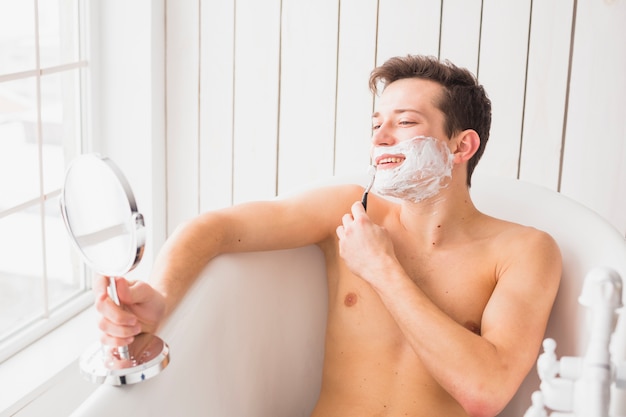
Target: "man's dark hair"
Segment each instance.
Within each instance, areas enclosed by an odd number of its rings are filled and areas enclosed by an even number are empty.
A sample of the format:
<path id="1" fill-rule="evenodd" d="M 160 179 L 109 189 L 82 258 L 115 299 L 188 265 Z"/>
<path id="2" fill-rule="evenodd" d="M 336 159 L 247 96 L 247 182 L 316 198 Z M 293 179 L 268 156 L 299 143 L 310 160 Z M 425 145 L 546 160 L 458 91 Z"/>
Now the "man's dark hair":
<path id="1" fill-rule="evenodd" d="M 491 121 L 491 102 L 482 86 L 478 82 L 476 77 L 467 69 L 461 68 L 446 60 L 442 61 L 432 56 L 412 55 L 401 57 L 396 57 L 389 59 L 371 72 L 369 83 L 370 90 L 376 95 L 379 91 L 379 87 L 383 90 L 390 84 L 397 80 L 409 78 L 417 78 L 435 81 L 443 86 L 443 94 L 435 104 L 443 113 L 445 118 L 444 127 L 446 134 L 450 137 L 466 129 L 472 129 L 476 131 L 480 139 L 479 148 L 468 162 L 467 169 L 467 185 L 471 186 L 471 176 L 485 149 L 489 136 Z"/>

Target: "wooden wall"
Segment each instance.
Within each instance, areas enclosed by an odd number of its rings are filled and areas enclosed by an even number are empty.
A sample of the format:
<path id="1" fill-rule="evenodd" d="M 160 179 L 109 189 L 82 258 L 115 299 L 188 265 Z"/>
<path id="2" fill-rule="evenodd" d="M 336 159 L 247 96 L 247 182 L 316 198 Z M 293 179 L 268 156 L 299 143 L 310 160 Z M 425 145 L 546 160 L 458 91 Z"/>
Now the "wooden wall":
<path id="1" fill-rule="evenodd" d="M 428 54 L 446 58 L 477 73 L 493 102 L 493 125 L 487 150 L 475 173 L 475 182 L 484 174 L 516 177 L 560 191 L 602 214 L 623 233 L 626 229 L 626 0 L 501 1 L 497 0 L 176 0 L 166 1 L 167 165 L 168 230 L 199 212 L 251 199 L 268 198 L 330 175 L 367 171 L 370 123 L 374 100 L 367 87 L 369 71 L 393 55 Z"/>

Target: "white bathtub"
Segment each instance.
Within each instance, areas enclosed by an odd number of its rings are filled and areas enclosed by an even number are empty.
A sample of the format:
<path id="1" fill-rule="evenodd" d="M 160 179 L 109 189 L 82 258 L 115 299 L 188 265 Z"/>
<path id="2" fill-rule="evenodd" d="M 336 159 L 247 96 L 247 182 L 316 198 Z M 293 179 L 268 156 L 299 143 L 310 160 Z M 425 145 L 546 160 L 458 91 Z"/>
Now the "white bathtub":
<path id="1" fill-rule="evenodd" d="M 325 274 L 321 252 L 313 246 L 291 250 L 219 256 L 208 267 L 160 334 L 171 347 L 171 363 L 161 374 L 143 383 L 121 387 L 101 386 L 73 413 L 72 417 L 128 416 L 293 417 L 309 415 L 319 393 L 327 299 Z M 564 257 L 564 275 L 547 333 L 558 342 L 557 355 L 582 355 L 586 346 L 585 311 L 577 303 L 584 276 L 594 266 L 611 266 L 626 278 L 626 244 L 622 236 L 602 219 L 589 210 L 554 192 L 515 180 L 476 177 L 472 193 L 477 206 L 489 214 L 538 227 L 551 233 L 558 241 Z M 523 416 L 530 403 L 530 394 L 539 387 L 534 369 L 501 417 Z M 622 357 L 626 357 L 626 323 L 619 321 L 617 333 Z M 621 392 L 615 392 L 614 399 L 616 414 L 625 415 Z M 351 182 L 356 178 L 343 178 L 332 181 Z M 365 179 L 358 178 L 356 183 L 365 184 Z"/>

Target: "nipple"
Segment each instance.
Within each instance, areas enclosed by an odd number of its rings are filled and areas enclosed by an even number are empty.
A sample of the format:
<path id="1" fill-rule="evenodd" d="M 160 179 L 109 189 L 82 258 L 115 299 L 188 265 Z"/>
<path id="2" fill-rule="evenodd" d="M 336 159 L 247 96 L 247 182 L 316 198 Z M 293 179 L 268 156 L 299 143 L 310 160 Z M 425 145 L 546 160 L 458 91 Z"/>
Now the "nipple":
<path id="1" fill-rule="evenodd" d="M 351 292 L 352 293 L 349 293 L 345 296 L 344 303 L 347 307 L 350 307 L 356 304 L 357 302 L 357 296 L 356 294 Z"/>
<path id="2" fill-rule="evenodd" d="M 481 326 L 476 323 L 472 321 L 469 321 L 465 323 L 465 327 L 469 330 L 478 335 L 481 335 Z"/>

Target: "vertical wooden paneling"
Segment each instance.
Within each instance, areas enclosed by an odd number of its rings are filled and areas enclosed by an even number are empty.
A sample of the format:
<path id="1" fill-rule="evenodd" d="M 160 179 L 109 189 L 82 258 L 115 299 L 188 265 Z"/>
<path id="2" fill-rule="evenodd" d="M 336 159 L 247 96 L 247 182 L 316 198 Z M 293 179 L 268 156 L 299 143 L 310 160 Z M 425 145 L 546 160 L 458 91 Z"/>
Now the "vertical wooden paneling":
<path id="1" fill-rule="evenodd" d="M 338 0 L 323 0 L 312 2 L 303 2 L 299 0 L 283 0 L 281 67 L 278 192 L 283 193 L 302 187 L 303 183 L 317 180 L 332 175 L 334 155 L 334 124 L 336 85 L 338 13 Z"/>
<path id="2" fill-rule="evenodd" d="M 493 124 L 490 142 L 476 172 L 520 178 L 554 188 L 561 178 L 561 191 L 609 218 L 622 232 L 626 231 L 626 171 L 625 126 L 626 98 L 625 3 L 618 1 L 570 0 L 557 2 L 478 0 L 415 1 L 387 0 L 326 0 L 314 3 L 289 0 L 266 2 L 218 0 L 167 2 L 167 40 L 168 230 L 197 212 L 199 198 L 201 210 L 226 206 L 235 201 L 264 198 L 299 187 L 304 183 L 331 175 L 365 170 L 368 158 L 372 99 L 366 85 L 370 70 L 391 56 L 415 53 L 438 55 L 477 73 L 493 102 Z M 578 3 L 569 103 L 566 98 L 572 6 Z M 564 120 L 566 121 L 563 168 L 559 173 Z"/>
<path id="3" fill-rule="evenodd" d="M 377 0 L 342 0 L 340 12 L 337 98 L 335 160 L 335 173 L 340 175 L 349 173 L 366 172 L 369 161 L 369 155 L 371 132 L 371 115 L 373 107 L 373 97 L 368 87 L 369 75 L 375 64 Z"/>
<path id="4" fill-rule="evenodd" d="M 438 56 L 439 47 L 439 35 L 441 8 L 441 2 L 429 0 L 414 0 L 409 2 L 405 0 L 380 0 L 379 9 L 377 64 L 381 64 L 390 57 L 411 54 L 417 54 Z"/>
<path id="5" fill-rule="evenodd" d="M 441 59 L 448 59 L 458 66 L 466 68 L 476 75 L 478 67 L 478 57 L 480 42 L 480 33 L 482 0 L 445 0 L 443 3 L 440 48 L 439 55 Z"/>
<path id="6" fill-rule="evenodd" d="M 517 177 L 521 135 L 523 110 L 530 14 L 530 0 L 511 2 L 504 2 L 497 0 L 484 0 L 480 56 L 478 76 L 492 101 L 492 127 L 489 141 L 484 155 L 476 170 L 476 176 L 485 173 L 508 177 Z"/>
<path id="7" fill-rule="evenodd" d="M 201 2 L 200 95 L 200 162 L 199 171 L 201 211 L 232 205 L 233 126 L 234 31 L 234 3 L 229 0 L 210 0 Z"/>
<path id="8" fill-rule="evenodd" d="M 273 198 L 276 194 L 277 143 L 278 127 L 279 68 L 281 0 L 267 0 L 260 2 L 256 0 L 237 0 L 236 14 L 235 57 L 234 169 L 234 202 Z"/>
<path id="9" fill-rule="evenodd" d="M 567 119 L 561 192 L 590 207 L 611 221 L 622 233 L 626 232 L 626 48 L 626 1 L 578 0 L 569 103 Z"/>
<path id="10" fill-rule="evenodd" d="M 166 95 L 167 127 L 166 131 L 167 165 L 168 235 L 182 221 L 197 214 L 199 207 L 198 182 L 198 93 L 199 71 L 199 0 L 194 0 L 166 1 L 167 25 L 166 29 L 167 49 L 167 77 Z"/>
<path id="11" fill-rule="evenodd" d="M 165 33 L 163 22 L 165 1 L 140 1 L 129 4 L 123 0 L 91 3 L 92 11 L 103 27 L 117 29 L 99 38 L 96 54 L 90 57 L 91 96 L 97 106 L 91 109 L 94 113 L 91 135 L 93 150 L 111 158 L 125 174 L 136 198 L 139 211 L 143 214 L 146 224 L 146 243 L 142 261 L 129 275 L 133 280 L 147 277 L 153 259 L 166 237 L 165 160 L 165 111 L 164 56 L 163 46 Z"/>
<path id="12" fill-rule="evenodd" d="M 548 2 L 538 1 L 533 2 L 528 67 L 519 178 L 556 190 L 558 186 L 567 88 L 573 8 L 573 1 Z"/>

